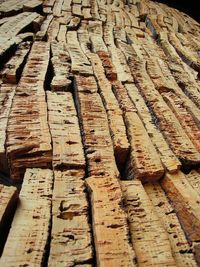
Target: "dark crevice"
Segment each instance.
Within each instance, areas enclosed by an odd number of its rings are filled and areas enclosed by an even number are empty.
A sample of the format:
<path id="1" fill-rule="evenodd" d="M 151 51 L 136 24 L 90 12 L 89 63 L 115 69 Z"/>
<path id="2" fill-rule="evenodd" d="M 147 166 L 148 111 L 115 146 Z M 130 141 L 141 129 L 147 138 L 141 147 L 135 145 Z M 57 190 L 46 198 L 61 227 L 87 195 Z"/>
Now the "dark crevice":
<path id="1" fill-rule="evenodd" d="M 11 226 L 15 213 L 17 206 L 17 200 L 18 196 L 16 195 L 19 193 L 15 193 L 11 200 L 10 200 L 5 212 L 2 217 L 0 225 L 0 231 L 1 235 L 0 242 L 0 258 L 3 252 L 4 247 L 8 237 Z"/>
<path id="2" fill-rule="evenodd" d="M 9 61 L 12 57 L 13 55 L 14 57 L 15 51 L 16 53 L 18 47 L 17 44 L 14 44 L 2 54 L 0 56 L 0 72 L 3 68 L 5 63 Z"/>
<path id="3" fill-rule="evenodd" d="M 55 74 L 54 73 L 52 61 L 51 62 L 52 56 L 52 52 L 50 48 L 50 55 L 49 62 L 47 70 L 45 77 L 44 84 L 44 90 L 47 91 L 51 91 L 51 83 Z"/>

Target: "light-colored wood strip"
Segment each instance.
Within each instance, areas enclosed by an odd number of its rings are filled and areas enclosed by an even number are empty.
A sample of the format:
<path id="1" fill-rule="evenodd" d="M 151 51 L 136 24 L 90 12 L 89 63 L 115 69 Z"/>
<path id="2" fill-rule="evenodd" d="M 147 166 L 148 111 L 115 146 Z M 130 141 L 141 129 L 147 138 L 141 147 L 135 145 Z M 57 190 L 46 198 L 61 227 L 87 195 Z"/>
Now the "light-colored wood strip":
<path id="1" fill-rule="evenodd" d="M 90 191 L 91 204 L 92 208 L 92 221 L 96 254 L 97 266 L 115 266 L 113 265 L 122 266 L 136 266 L 135 261 L 135 256 L 128 241 L 126 216 L 123 210 L 120 205 L 122 199 L 122 195 L 119 183 L 116 178 L 109 177 L 105 177 L 99 178 L 93 176 L 86 179 L 87 185 Z"/>
<path id="2" fill-rule="evenodd" d="M 176 266 L 172 253 L 169 240 L 168 235 L 162 224 L 159 219 L 149 198 L 145 191 L 143 186 L 139 180 L 132 181 L 125 181 L 121 182 L 123 192 L 125 200 L 125 208 L 128 214 L 128 218 L 130 229 L 131 236 L 133 247 L 135 251 L 138 265 L 141 266 Z"/>
<path id="3" fill-rule="evenodd" d="M 200 195 L 200 171 L 199 169 L 197 170 L 191 170 L 191 172 L 190 173 L 186 175 L 186 178 L 195 191 Z"/>
<path id="4" fill-rule="evenodd" d="M 167 196 L 170 200 L 175 211 L 176 212 L 183 229 L 189 241 L 198 241 L 200 238 L 200 198 L 199 194 L 195 191 L 189 183 L 184 174 L 179 171 L 177 174 L 172 174 L 166 173 L 164 179 L 160 182 Z"/>
<path id="5" fill-rule="evenodd" d="M 52 212 L 53 216 L 52 225 L 50 251 L 48 266 L 74 266 L 80 264 L 80 265 L 92 262 L 92 249 L 91 230 L 88 222 L 89 210 L 88 203 L 86 197 L 84 181 L 84 171 L 78 170 L 68 170 L 64 171 L 55 171 L 54 173 L 55 177 L 53 194 L 52 205 Z"/>
<path id="6" fill-rule="evenodd" d="M 23 72 L 20 82 L 17 86 L 12 108 L 10 114 L 8 123 L 7 134 L 6 148 L 13 179 L 22 179 L 24 171 L 28 167 L 48 167 L 51 162 L 51 140 L 48 123 L 47 122 L 47 108 L 44 89 L 44 82 L 49 61 L 49 57 L 50 47 L 49 43 L 41 42 L 35 42 L 32 47 L 28 60 Z"/>
<path id="7" fill-rule="evenodd" d="M 137 113 L 126 112 L 125 118 L 125 122 L 127 129 L 127 133 L 131 148 L 130 153 L 130 159 L 129 159 L 126 172 L 129 179 L 138 178 L 143 182 L 148 181 L 154 181 L 159 179 L 164 175 L 164 170 L 160 160 L 159 156 L 148 135 L 144 126 Z"/>
<path id="8" fill-rule="evenodd" d="M 13 98 L 15 94 L 16 86 L 17 85 L 7 84 L 4 84 L 0 85 L 0 123 L 1 127 L 0 128 L 0 167 L 1 171 L 7 174 L 9 174 L 9 170 L 8 163 L 6 155 L 6 133 L 9 116 L 11 109 Z"/>
<path id="9" fill-rule="evenodd" d="M 71 92 L 62 92 L 58 93 L 48 92 L 47 95 L 48 112 L 48 116 L 53 145 L 53 167 L 57 169 L 65 167 L 68 168 L 76 168 L 85 169 L 85 160 L 82 145 L 77 115 L 75 108 L 74 103 Z"/>
<path id="10" fill-rule="evenodd" d="M 111 135 L 113 142 L 116 161 L 119 169 L 123 169 L 129 152 L 129 145 L 126 134 L 126 129 L 124 123 L 121 109 L 120 109 L 116 98 L 112 90 L 111 83 L 107 79 L 105 75 L 103 67 L 99 56 L 92 53 L 89 56 L 89 57 L 93 67 L 94 73 L 96 77 L 98 84 L 100 93 L 108 118 L 108 122 Z"/>
<path id="11" fill-rule="evenodd" d="M 22 186 L 20 197 L 20 201 L 15 214 L 9 234 L 0 262 L 1 266 L 18 266 L 27 265 L 38 266 L 43 264 L 44 256 L 46 252 L 46 246 L 48 239 L 49 232 L 50 216 L 51 206 L 50 199 L 52 191 L 53 174 L 51 170 L 31 169 L 27 169 L 24 180 L 30 179 L 30 175 L 36 175 L 38 179 L 33 182 L 31 181 L 26 183 L 24 187 Z M 44 189 L 49 187 L 51 188 L 50 195 L 43 195 Z"/>
<path id="12" fill-rule="evenodd" d="M 53 41 L 51 44 L 52 57 L 51 59 L 54 75 L 54 76 L 51 82 L 51 87 L 52 91 L 69 91 L 71 87 L 71 80 L 69 79 L 71 67 L 71 62 L 69 54 L 65 46 L 65 42 L 60 42 Z"/>
<path id="13" fill-rule="evenodd" d="M 153 119 L 147 106 L 143 98 L 135 84 L 126 84 L 125 86 L 131 99 L 133 102 L 137 110 L 138 114 L 141 119 L 150 138 L 152 142 L 156 148 L 159 154 L 159 156 L 164 166 L 169 172 L 173 173 L 180 169 L 181 164 L 180 162 L 174 154 L 165 140 L 163 136 L 159 130 L 153 122 Z"/>
<path id="14" fill-rule="evenodd" d="M 96 82 L 94 76 L 92 84 L 89 79 L 87 79 L 83 76 L 75 79 L 75 96 L 76 106 L 78 110 L 79 121 L 81 125 L 81 130 L 86 157 L 88 165 L 88 169 L 89 175 L 102 176 L 106 174 L 114 176 L 119 176 L 115 161 L 112 141 L 110 136 L 108 123 L 106 113 L 100 95 L 97 93 L 90 93 L 88 98 L 88 91 L 87 93 L 83 91 L 84 89 L 82 84 L 87 88 L 93 87 Z"/>
<path id="15" fill-rule="evenodd" d="M 67 48 L 69 52 L 71 58 L 72 64 L 71 69 L 73 74 L 74 73 L 80 73 L 80 74 L 88 76 L 93 74 L 92 68 L 86 56 L 83 52 L 78 41 L 77 34 L 77 32 L 75 31 L 68 31 L 67 34 Z"/>
<path id="16" fill-rule="evenodd" d="M 176 214 L 174 210 L 160 184 L 156 183 L 152 184 L 149 183 L 144 185 L 144 188 L 153 205 L 157 215 L 162 223 L 165 229 L 168 234 L 168 236 L 172 250 L 172 253 L 178 267 L 187 266 L 197 266 L 192 251 L 192 244 L 187 240 Z"/>
<path id="17" fill-rule="evenodd" d="M 24 42 L 26 43 L 21 43 L 18 47 L 18 48 L 15 54 L 4 66 L 4 68 L 0 74 L 2 77 L 3 82 L 12 83 L 16 84 L 20 78 L 19 75 L 21 75 L 23 65 L 26 57 L 30 49 L 30 42 Z"/>

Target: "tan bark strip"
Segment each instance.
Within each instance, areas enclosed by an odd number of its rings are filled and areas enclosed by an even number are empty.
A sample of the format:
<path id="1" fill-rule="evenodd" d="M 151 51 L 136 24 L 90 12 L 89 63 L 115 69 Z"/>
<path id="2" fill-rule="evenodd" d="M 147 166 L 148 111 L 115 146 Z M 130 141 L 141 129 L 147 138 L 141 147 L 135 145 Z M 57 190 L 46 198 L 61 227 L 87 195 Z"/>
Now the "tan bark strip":
<path id="1" fill-rule="evenodd" d="M 71 80 L 69 79 L 71 67 L 71 63 L 69 54 L 65 47 L 65 43 L 64 42 L 60 42 L 52 41 L 51 44 L 52 57 L 51 59 L 54 75 L 54 76 L 51 82 L 51 89 L 54 91 L 69 91 L 71 86 Z"/>
<path id="2" fill-rule="evenodd" d="M 181 60 L 176 52 L 174 47 L 170 44 L 166 34 L 161 34 L 160 37 L 160 44 L 163 50 L 167 56 L 167 60 L 168 66 L 171 71 L 177 82 L 181 87 L 184 91 L 199 108 L 200 106 L 200 94 L 198 86 L 194 78 L 191 74 L 189 69 Z"/>
<path id="3" fill-rule="evenodd" d="M 131 147 L 130 158 L 128 162 L 127 169 L 126 171 L 129 179 L 138 178 L 143 182 L 148 181 L 154 181 L 159 179 L 163 176 L 164 172 L 161 162 L 156 150 L 151 141 L 144 127 L 142 122 L 137 114 L 137 113 L 126 112 L 125 119 L 127 130 L 128 137 Z"/>
<path id="4" fill-rule="evenodd" d="M 120 109 L 116 98 L 112 90 L 111 83 L 107 79 L 104 73 L 104 69 L 101 62 L 100 58 L 96 55 L 90 52 L 89 57 L 92 64 L 94 72 L 98 82 L 100 94 L 108 117 L 108 122 L 111 135 L 113 142 L 116 161 L 119 169 L 123 169 L 129 152 L 129 145 L 126 134 L 126 129 L 124 123 L 121 109 Z"/>
<path id="5" fill-rule="evenodd" d="M 40 0 L 32 0 L 30 1 L 26 1 L 23 6 L 23 11 L 26 12 L 26 11 L 31 12 L 35 10 L 37 8 L 42 8 L 42 2 L 44 1 Z"/>
<path id="6" fill-rule="evenodd" d="M 6 148 L 13 179 L 22 179 L 24 171 L 27 167 L 46 167 L 50 166 L 51 160 L 51 139 L 49 131 L 49 127 L 47 121 L 47 107 L 45 97 L 44 87 L 43 86 L 49 61 L 49 52 L 50 48 L 49 43 L 39 42 L 35 42 L 32 47 L 28 60 L 23 72 L 20 82 L 17 87 L 8 123 Z"/>
<path id="7" fill-rule="evenodd" d="M 13 13 L 21 11 L 23 9 L 23 5 L 28 1 L 26 0 L 20 0 L 22 1 L 14 0 L 8 0 L 1 3 L 0 4 L 0 13 L 1 11 L 4 15 L 5 16 L 10 14 Z"/>
<path id="8" fill-rule="evenodd" d="M 20 69 L 25 60 L 25 58 L 27 55 L 30 49 L 30 42 L 24 42 L 26 43 L 21 43 L 18 47 L 18 48 L 15 54 L 4 66 L 4 68 L 0 74 L 2 77 L 3 82 L 12 83 L 16 84 L 18 81 L 19 77 L 18 77 Z"/>
<path id="9" fill-rule="evenodd" d="M 188 109 L 184 106 L 184 102 L 174 94 L 169 92 L 170 93 L 164 93 L 162 94 L 163 98 L 174 113 L 181 124 L 186 133 L 198 151 L 200 152 L 200 130 L 197 125 L 192 116 L 187 110 Z"/>
<path id="10" fill-rule="evenodd" d="M 1 237 L 0 244 L 0 248 L 2 252 L 2 247 L 4 244 L 6 236 L 7 233 L 11 223 L 11 220 L 14 214 L 18 200 L 18 195 L 17 188 L 13 187 L 8 187 L 1 184 L 0 185 L 0 233 Z"/>
<path id="11" fill-rule="evenodd" d="M 200 197 L 196 191 L 192 187 L 189 183 L 184 174 L 179 171 L 178 173 L 173 175 L 166 173 L 165 178 L 160 182 L 167 196 L 171 202 L 174 209 L 176 213 L 187 237 L 189 241 L 200 241 Z"/>
<path id="12" fill-rule="evenodd" d="M 98 93 L 94 93 L 84 92 L 85 89 L 90 88 L 94 88 L 94 84 L 97 87 L 95 79 L 88 79 L 87 77 L 81 76 L 79 78 L 75 75 L 75 99 L 79 117 L 79 121 L 81 125 L 81 130 L 83 138 L 83 142 L 87 161 L 88 165 L 88 169 L 89 175 L 94 175 L 99 176 L 107 174 L 114 176 L 118 176 L 118 172 L 115 161 L 112 141 L 110 135 L 106 112 L 104 108 L 100 97 Z"/>
<path id="13" fill-rule="evenodd" d="M 121 182 L 123 193 L 125 200 L 125 208 L 128 214 L 128 218 L 130 229 L 132 242 L 136 255 L 138 266 L 176 266 L 172 253 L 169 240 L 168 235 L 164 228 L 155 211 L 153 206 L 140 181 L 138 179 L 133 181 L 125 181 Z"/>
<path id="14" fill-rule="evenodd" d="M 4 84 L 0 85 L 0 123 L 1 127 L 0 128 L 0 167 L 1 171 L 7 174 L 9 174 L 8 161 L 7 162 L 6 151 L 6 133 L 9 116 L 11 108 L 14 95 L 15 95 L 16 85 L 15 85 Z"/>
<path id="15" fill-rule="evenodd" d="M 53 195 L 52 211 L 53 215 L 50 250 L 50 254 L 48 264 L 48 266 L 75 266 L 88 263 L 92 261 L 92 257 L 91 230 L 88 221 L 88 203 L 86 197 L 84 181 L 84 171 L 78 170 L 68 170 L 64 171 L 55 171 L 54 173 L 55 177 Z"/>
<path id="16" fill-rule="evenodd" d="M 101 52 L 98 52 L 98 54 L 102 62 L 102 64 L 104 68 L 106 75 L 107 79 L 111 81 L 117 80 L 117 72 L 115 67 L 110 58 L 109 54 L 103 51 L 99 51 Z"/>
<path id="17" fill-rule="evenodd" d="M 18 266 L 27 265 L 38 266 L 42 265 L 49 232 L 50 214 L 51 208 L 50 199 L 52 192 L 53 175 L 51 170 L 43 169 L 27 169 L 24 180 L 26 185 L 21 189 L 20 202 L 17 208 L 3 253 L 0 262 L 1 266 Z M 47 191 L 51 195 L 43 195 L 44 188 L 51 188 Z M 29 180 L 30 176 L 38 178 L 34 182 Z"/>
<path id="18" fill-rule="evenodd" d="M 172 32 L 168 34 L 168 37 L 169 41 L 173 46 L 182 60 L 192 68 L 198 72 L 200 71 L 200 63 L 197 57 L 196 58 L 192 52 L 193 51 L 188 51 L 188 48 L 184 48 L 179 40 L 176 36 L 175 33 Z"/>
<path id="19" fill-rule="evenodd" d="M 126 217 L 124 212 L 120 206 L 122 199 L 122 195 L 119 183 L 116 178 L 108 177 L 104 177 L 100 178 L 92 176 L 86 179 L 87 185 L 90 191 L 93 221 L 93 229 L 95 245 L 97 266 L 107 267 L 105 266 L 136 266 L 135 261 L 135 257 L 130 245 L 128 241 L 127 230 L 127 226 Z"/>
<path id="20" fill-rule="evenodd" d="M 5 37 L 7 39 L 11 38 L 15 36 L 20 32 L 26 27 L 34 21 L 34 20 L 40 15 L 35 12 L 23 12 L 13 17 L 9 20 L 0 27 L 0 33 L 1 37 Z"/>
<path id="21" fill-rule="evenodd" d="M 60 93 L 47 92 L 48 116 L 53 145 L 53 167 L 57 169 L 64 167 L 71 168 L 76 168 L 85 169 L 85 161 L 83 149 L 81 139 L 80 132 L 77 115 L 72 96 L 71 92 L 58 92 Z"/>
<path id="22" fill-rule="evenodd" d="M 157 150 L 159 154 L 161 160 L 165 168 L 171 173 L 173 173 L 180 169 L 181 164 L 180 162 L 169 147 L 163 136 L 159 130 L 155 125 L 153 122 L 153 118 L 151 116 L 150 111 L 146 105 L 146 104 L 137 87 L 133 84 L 126 84 L 125 87 L 127 89 L 128 93 L 136 108 L 139 116 L 142 121 L 144 124 L 146 130 L 153 144 Z"/>
<path id="23" fill-rule="evenodd" d="M 41 26 L 40 31 L 39 31 L 36 33 L 35 40 L 40 41 L 45 40 L 43 39 L 47 38 L 47 32 L 50 24 L 53 18 L 53 15 L 47 15 L 47 17 L 44 21 Z"/>
<path id="24" fill-rule="evenodd" d="M 158 121 L 159 128 L 164 135 L 168 143 L 175 155 L 187 165 L 194 165 L 200 163 L 200 155 L 199 153 L 183 129 L 180 123 L 175 116 L 172 111 L 167 105 L 159 93 L 155 88 L 150 78 L 146 72 L 145 66 L 145 62 L 140 59 L 136 57 L 132 57 L 130 60 L 129 65 L 132 71 L 132 73 L 137 83 L 139 89 L 144 96 L 145 100 L 148 101 L 149 105 L 152 109 Z"/>
<path id="25" fill-rule="evenodd" d="M 200 195 L 200 170 L 192 170 L 188 175 L 187 173 L 186 178 L 195 191 Z"/>
<path id="26" fill-rule="evenodd" d="M 178 267 L 197 266 L 192 252 L 192 248 L 191 243 L 187 241 L 186 237 L 182 228 L 175 212 L 172 206 L 166 196 L 162 188 L 158 183 L 152 184 L 149 183 L 144 185 L 144 188 L 154 207 L 156 213 L 165 229 L 168 234 L 172 251 L 172 253 Z"/>
<path id="27" fill-rule="evenodd" d="M 69 52 L 71 58 L 72 64 L 71 69 L 73 74 L 74 73 L 79 73 L 86 76 L 93 75 L 92 67 L 91 67 L 90 63 L 85 55 L 82 50 L 78 41 L 77 34 L 77 32 L 75 31 L 68 31 L 67 34 L 67 48 Z"/>

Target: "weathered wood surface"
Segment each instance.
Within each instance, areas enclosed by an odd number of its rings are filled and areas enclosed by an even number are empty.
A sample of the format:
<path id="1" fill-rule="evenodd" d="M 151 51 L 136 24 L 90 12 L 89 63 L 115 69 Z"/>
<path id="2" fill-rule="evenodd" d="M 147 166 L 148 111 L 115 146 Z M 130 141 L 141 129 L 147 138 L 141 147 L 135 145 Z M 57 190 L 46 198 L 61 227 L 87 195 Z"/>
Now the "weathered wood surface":
<path id="1" fill-rule="evenodd" d="M 111 137 L 109 133 L 109 128 L 106 113 L 101 98 L 98 93 L 89 93 L 92 88 L 98 88 L 94 77 L 89 79 L 83 76 L 75 77 L 75 99 L 79 117 L 85 152 L 88 165 L 88 171 L 89 175 L 101 176 L 108 175 L 118 176 L 118 172 L 114 156 L 114 152 Z"/>
<path id="2" fill-rule="evenodd" d="M 47 243 L 49 232 L 51 204 L 50 199 L 52 191 L 53 174 L 51 170 L 43 169 L 27 169 L 24 179 L 24 181 L 19 198 L 19 203 L 11 227 L 7 241 L 4 248 L 2 256 L 0 259 L 0 265 L 5 266 L 18 266 L 27 265 L 38 266 L 42 264 L 46 250 L 45 249 Z"/>
<path id="3" fill-rule="evenodd" d="M 85 169 L 85 161 L 78 122 L 77 114 L 76 112 L 71 92 L 61 92 L 57 93 L 53 92 L 47 92 L 48 117 L 50 129 L 52 137 L 53 144 L 53 167 L 57 169 L 65 167 L 66 168 Z"/>
<path id="4" fill-rule="evenodd" d="M 9 217 L 12 217 L 16 206 L 18 201 L 18 195 L 17 188 L 13 187 L 3 186 L 5 185 L 0 184 L 0 223 L 1 235 L 1 239 L 2 241 L 3 232 L 7 226 L 9 219 Z"/>
<path id="5" fill-rule="evenodd" d="M 200 146 L 200 90 L 199 73 L 200 29 L 199 24 L 185 14 L 163 4 L 148 0 L 21 0 L 0 0 L 0 182 L 17 186 L 20 192 L 20 199 L 16 214 L 8 208 L 13 225 L 8 235 L 10 220 L 4 235 L 0 240 L 0 249 L 3 253 L 0 265 L 5 266 L 125 266 L 197 266 L 200 261 L 199 236 L 200 228 L 199 190 Z M 7 242 L 3 251 L 4 244 L 7 237 Z"/>
<path id="6" fill-rule="evenodd" d="M 86 196 L 84 181 L 84 170 L 74 170 L 61 171 L 55 171 L 54 174 L 55 178 L 52 201 L 52 212 L 53 218 L 51 236 L 51 245 L 48 266 L 75 266 L 87 263 L 92 263 L 93 254 L 92 249 L 91 228 L 88 222 L 88 217 L 89 213 L 88 202 Z"/>
<path id="7" fill-rule="evenodd" d="M 148 196 L 139 180 L 133 181 L 125 181 L 121 182 L 125 200 L 126 210 L 128 214 L 128 219 L 130 227 L 131 238 L 136 255 L 137 259 L 138 266 L 176 266 L 172 253 L 168 236 L 167 232 L 160 221 Z"/>
<path id="8" fill-rule="evenodd" d="M 177 216 L 174 210 L 160 184 L 156 183 L 152 184 L 149 183 L 144 185 L 144 188 L 146 192 L 154 207 L 156 213 L 165 229 L 168 234 L 169 239 L 172 251 L 172 254 L 175 260 L 177 266 L 197 266 L 195 261 L 194 256 L 191 252 L 192 248 L 192 243 L 187 240 L 183 230 L 181 226 Z"/>
<path id="9" fill-rule="evenodd" d="M 91 193 L 92 217 L 93 215 L 92 224 L 93 224 L 94 240 L 96 248 L 96 256 L 97 266 L 136 266 L 135 261 L 135 256 L 128 241 L 127 224 L 126 217 L 124 212 L 120 205 L 121 199 L 122 201 L 122 196 L 119 183 L 116 178 L 110 177 L 104 177 L 100 178 L 92 176 L 92 177 L 86 179 L 87 185 Z"/>
<path id="10" fill-rule="evenodd" d="M 3 81 L 3 82 L 17 84 L 23 68 L 23 64 L 25 63 L 25 59 L 30 49 L 30 42 L 24 42 L 26 43 L 21 43 L 18 47 L 18 48 L 14 56 L 4 65 L 4 69 L 1 71 L 0 75 Z"/>
<path id="11" fill-rule="evenodd" d="M 49 61 L 49 43 L 35 42 L 28 57 L 28 61 L 24 69 L 19 85 L 17 86 L 8 122 L 6 148 L 10 166 L 12 178 L 18 180 L 23 178 L 23 174 L 27 166 L 28 167 L 46 167 L 50 166 L 51 160 L 51 141 L 49 129 L 47 122 L 47 106 L 45 98 L 44 85 L 44 81 Z"/>
<path id="12" fill-rule="evenodd" d="M 182 226 L 189 241 L 198 241 L 200 238 L 200 197 L 198 193 L 193 188 L 189 183 L 183 173 L 179 171 L 177 174 L 168 174 L 167 172 L 161 184 L 167 196 L 170 200 L 172 204 L 174 209 L 176 212 Z"/>
<path id="13" fill-rule="evenodd" d="M 9 116 L 11 108 L 14 95 L 15 95 L 16 85 L 10 84 L 0 84 L 0 126 L 1 124 L 0 131 L 0 167 L 1 171 L 8 174 L 9 173 L 8 162 L 6 155 L 6 133 Z"/>

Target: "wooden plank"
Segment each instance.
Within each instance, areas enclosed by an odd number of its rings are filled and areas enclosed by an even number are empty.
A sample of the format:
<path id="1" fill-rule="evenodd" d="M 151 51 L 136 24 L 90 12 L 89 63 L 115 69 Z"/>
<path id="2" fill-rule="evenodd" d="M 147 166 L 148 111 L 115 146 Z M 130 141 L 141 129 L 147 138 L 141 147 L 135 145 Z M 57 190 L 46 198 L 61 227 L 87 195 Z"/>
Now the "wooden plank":
<path id="1" fill-rule="evenodd" d="M 199 169 L 197 170 L 190 170 L 192 171 L 188 174 L 184 176 L 186 176 L 186 178 L 194 190 L 200 195 L 200 171 Z"/>
<path id="2" fill-rule="evenodd" d="M 26 185 L 22 187 L 20 195 L 20 201 L 15 214 L 9 234 L 0 262 L 1 266 L 18 266 L 27 265 L 38 266 L 42 264 L 46 250 L 46 246 L 48 239 L 50 219 L 50 213 L 51 207 L 50 198 L 52 191 L 53 174 L 51 170 L 43 169 L 27 169 L 24 180 Z M 43 195 L 44 191 L 46 193 L 46 188 L 49 188 L 48 195 Z M 33 180 L 34 176 L 38 179 Z"/>
<path id="3" fill-rule="evenodd" d="M 114 152 L 107 119 L 106 112 L 104 108 L 100 97 L 98 93 L 89 93 L 83 92 L 82 84 L 86 84 L 88 81 L 88 88 L 92 87 L 96 82 L 94 77 L 92 84 L 82 76 L 78 80 L 75 76 L 75 97 L 76 105 L 78 112 L 79 119 L 85 152 L 86 157 L 88 165 L 88 171 L 89 175 L 102 176 L 106 174 L 111 175 L 114 177 L 119 175 L 116 165 L 114 156 Z M 81 82 L 82 79 L 85 82 Z"/>
<path id="4" fill-rule="evenodd" d="M 26 11 L 31 12 L 39 8 L 39 9 L 42 8 L 42 2 L 44 1 L 40 0 L 32 0 L 30 1 L 26 1 L 23 6 L 23 11 L 26 12 Z"/>
<path id="5" fill-rule="evenodd" d="M 84 171 L 80 170 L 68 170 L 66 171 L 55 171 L 54 173 L 55 177 L 53 194 L 52 205 L 52 212 L 53 216 L 51 237 L 50 252 L 48 266 L 74 266 L 78 264 L 85 266 L 86 263 L 92 263 L 92 256 L 93 258 L 92 249 L 91 230 L 88 222 L 89 210 L 88 204 L 85 191 L 84 179 Z"/>
<path id="6" fill-rule="evenodd" d="M 75 168 L 85 169 L 85 161 L 80 132 L 77 115 L 75 108 L 74 103 L 71 92 L 58 92 L 60 93 L 47 92 L 48 116 L 53 145 L 53 167 L 57 169 L 65 167 L 66 168 Z"/>
<path id="7" fill-rule="evenodd" d="M 0 184 L 0 236 L 1 234 L 0 246 L 1 254 L 2 252 L 3 246 L 7 236 L 12 220 L 13 216 L 15 212 L 18 200 L 18 195 L 17 188 L 15 187 L 10 187 Z"/>
<path id="8" fill-rule="evenodd" d="M 13 100 L 13 105 L 10 114 L 8 123 L 7 134 L 6 148 L 13 179 L 22 179 L 24 171 L 28 167 L 46 167 L 50 166 L 51 160 L 51 139 L 49 131 L 49 127 L 47 121 L 47 107 L 45 97 L 44 87 L 43 86 L 47 69 L 49 62 L 49 57 L 50 47 L 49 43 L 41 42 L 34 42 L 21 78 L 20 82 L 17 87 L 15 96 Z"/>
<path id="9" fill-rule="evenodd" d="M 114 147 L 114 152 L 118 168 L 123 170 L 129 151 L 129 145 L 126 134 L 126 129 L 124 123 L 121 109 L 120 109 L 116 98 L 112 90 L 111 83 L 107 79 L 104 73 L 104 69 L 101 62 L 100 58 L 96 54 L 90 53 L 89 57 L 93 67 L 94 73 L 96 77 L 98 84 L 99 90 L 108 118 L 108 122 L 111 135 Z"/>
<path id="10" fill-rule="evenodd" d="M 139 266 L 176 266 L 174 259 L 172 255 L 170 244 L 169 240 L 168 235 L 158 217 L 151 202 L 142 185 L 140 181 L 136 180 L 132 181 L 125 181 L 121 182 L 123 192 L 125 200 L 125 208 L 127 212 L 132 242 L 134 250 L 136 254 L 137 262 Z"/>
<path id="11" fill-rule="evenodd" d="M 41 41 L 45 39 L 46 37 L 47 39 L 47 31 L 50 24 L 53 18 L 53 15 L 47 15 L 47 17 L 44 21 L 41 26 L 40 31 L 37 32 L 35 38 L 36 41 Z"/>
<path id="12" fill-rule="evenodd" d="M 198 151 L 200 152 L 200 130 L 197 124 L 192 116 L 188 111 L 184 104 L 184 100 L 183 102 L 178 96 L 173 93 L 169 93 L 171 92 L 167 93 L 163 93 L 162 95 L 164 99 L 167 103 L 168 105 L 174 113 L 185 131 L 192 142 Z"/>
<path id="13" fill-rule="evenodd" d="M 151 116 L 150 111 L 147 106 L 143 98 L 135 84 L 126 84 L 125 86 L 131 99 L 133 102 L 137 110 L 138 114 L 141 119 L 150 138 L 153 144 L 156 148 L 158 152 L 163 165 L 170 173 L 173 173 L 180 169 L 181 164 L 180 162 L 174 154 L 165 140 L 163 136 L 159 130 L 156 126 L 153 121 L 153 117 Z"/>
<path id="14" fill-rule="evenodd" d="M 15 94 L 15 92 L 16 86 L 11 84 L 3 84 L 1 85 L 0 86 L 0 107 L 1 105 L 0 112 L 0 123 L 1 127 L 0 130 L 0 167 L 1 171 L 7 174 L 9 174 L 9 170 L 8 163 L 6 155 L 6 133 L 9 115 L 11 109 L 13 98 Z"/>
<path id="15" fill-rule="evenodd" d="M 90 191 L 90 195 L 92 210 L 92 214 L 93 218 L 92 221 L 96 254 L 97 266 L 136 266 L 135 257 L 128 240 L 127 226 L 126 217 L 124 212 L 120 205 L 122 198 L 122 194 L 120 188 L 119 182 L 116 178 L 108 177 L 104 177 L 100 178 L 92 176 L 92 177 L 86 179 L 87 185 Z"/>
<path id="16" fill-rule="evenodd" d="M 30 49 L 30 42 L 24 42 L 19 45 L 17 50 L 13 57 L 4 65 L 4 69 L 1 71 L 0 76 L 2 76 L 2 78 L 3 82 L 12 83 L 16 84 L 18 81 L 22 72 L 24 63 L 25 63 L 25 59 Z"/>
<path id="17" fill-rule="evenodd" d="M 196 191 L 192 187 L 189 183 L 184 174 L 179 171 L 177 174 L 173 174 L 166 173 L 165 178 L 160 182 L 167 196 L 171 202 L 174 209 L 178 217 L 184 231 L 189 241 L 198 241 L 200 238 L 200 197 Z"/>
<path id="18" fill-rule="evenodd" d="M 67 34 L 67 48 L 69 52 L 71 59 L 72 63 L 71 70 L 72 68 L 72 73 L 80 73 L 80 74 L 88 76 L 93 74 L 93 73 L 91 65 L 86 56 L 83 52 L 78 41 L 77 34 L 77 32 L 75 31 L 68 31 Z"/>
<path id="19" fill-rule="evenodd" d="M 32 23 L 39 15 L 38 13 L 34 12 L 24 12 L 15 16 L 7 22 L 3 24 L 0 28 L 0 33 L 1 37 L 6 37 L 6 39 L 12 38 L 13 37 L 20 33 L 23 29 Z"/>
<path id="20" fill-rule="evenodd" d="M 51 59 L 53 70 L 54 76 L 51 82 L 51 87 L 52 91 L 69 91 L 71 86 L 71 80 L 69 79 L 71 67 L 70 57 L 68 52 L 65 47 L 65 43 L 53 41 L 51 43 L 52 58 Z"/>
<path id="21" fill-rule="evenodd" d="M 146 72 L 145 65 L 145 61 L 143 61 L 138 57 L 133 57 L 129 59 L 129 65 L 131 69 L 133 75 L 137 83 L 139 89 L 144 96 L 146 102 L 147 100 L 153 112 L 154 116 L 157 118 L 157 122 L 161 131 L 164 135 L 175 155 L 181 160 L 183 164 L 188 165 L 195 165 L 199 163 L 200 157 L 199 153 L 189 138 L 184 131 L 180 123 L 177 119 L 172 111 L 167 105 L 157 90 L 156 90 L 152 81 Z M 182 144 L 182 146 L 179 145 Z"/>
<path id="22" fill-rule="evenodd" d="M 111 81 L 117 80 L 117 72 L 115 67 L 111 60 L 111 59 L 108 53 L 104 52 L 105 51 L 102 51 L 98 52 L 98 54 L 102 62 L 102 64 L 104 68 L 107 79 Z"/>
<path id="23" fill-rule="evenodd" d="M 82 6 L 78 4 L 73 4 L 72 7 L 72 14 L 75 16 L 79 17 L 83 17 L 82 10 Z"/>
<path id="24" fill-rule="evenodd" d="M 176 262 L 176 266 L 180 267 L 185 266 L 197 266 L 194 257 L 193 253 L 191 253 L 192 248 L 192 244 L 187 240 L 176 214 L 173 208 L 165 194 L 161 186 L 157 183 L 151 184 L 149 183 L 144 185 L 144 188 L 146 192 L 154 207 L 156 213 L 165 229 L 168 234 L 168 238 L 169 238 L 173 256 Z"/>
<path id="25" fill-rule="evenodd" d="M 160 160 L 159 156 L 148 135 L 144 126 L 139 117 L 136 113 L 126 112 L 125 118 L 125 122 L 127 129 L 127 133 L 131 148 L 130 151 L 130 157 L 128 163 L 126 172 L 129 179 L 138 178 L 143 182 L 150 181 L 154 181 L 159 179 L 164 175 L 164 170 Z"/>

